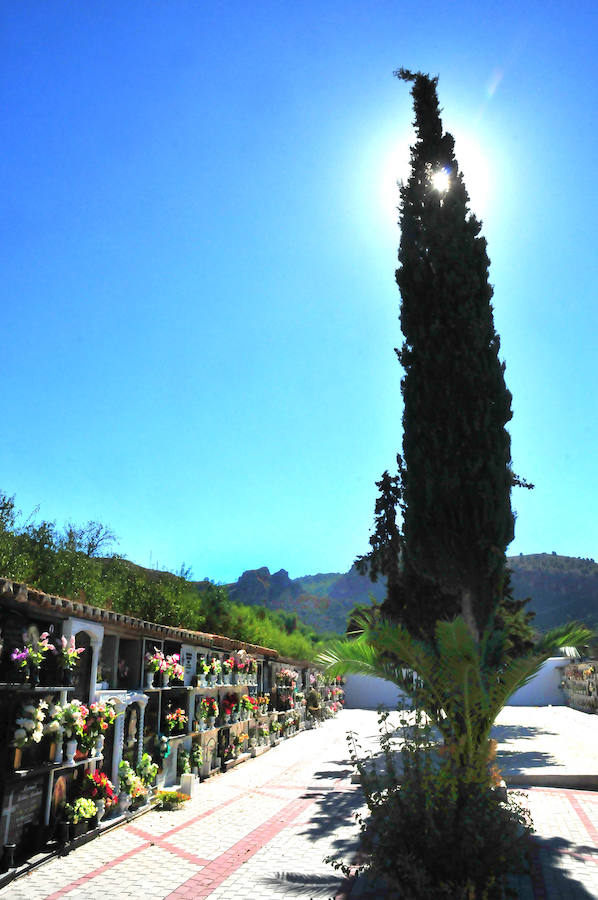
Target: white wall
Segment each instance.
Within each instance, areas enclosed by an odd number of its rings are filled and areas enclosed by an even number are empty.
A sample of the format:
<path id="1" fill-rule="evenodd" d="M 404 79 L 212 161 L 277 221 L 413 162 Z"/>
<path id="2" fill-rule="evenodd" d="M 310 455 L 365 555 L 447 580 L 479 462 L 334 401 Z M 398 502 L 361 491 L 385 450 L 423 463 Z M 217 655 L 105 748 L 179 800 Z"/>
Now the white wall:
<path id="1" fill-rule="evenodd" d="M 513 695 L 508 705 L 519 706 L 531 706 L 566 705 L 564 692 L 560 687 L 562 676 L 562 669 L 568 662 L 567 658 L 555 657 L 548 659 L 535 678 Z M 376 709 L 380 704 L 390 709 L 397 709 L 400 693 L 397 687 L 391 683 L 371 676 L 362 676 L 352 675 L 347 677 L 345 689 L 346 708 Z"/>
<path id="2" fill-rule="evenodd" d="M 559 687 L 563 675 L 562 668 L 568 664 L 569 660 L 563 657 L 554 657 L 547 660 L 537 675 L 526 685 L 514 693 L 509 702 L 509 706 L 551 706 L 566 705 L 564 691 Z"/>
<path id="3" fill-rule="evenodd" d="M 396 709 L 398 704 L 400 692 L 396 686 L 390 682 L 371 676 L 351 675 L 347 677 L 345 688 L 345 708 L 377 709 L 380 704 L 390 709 Z"/>

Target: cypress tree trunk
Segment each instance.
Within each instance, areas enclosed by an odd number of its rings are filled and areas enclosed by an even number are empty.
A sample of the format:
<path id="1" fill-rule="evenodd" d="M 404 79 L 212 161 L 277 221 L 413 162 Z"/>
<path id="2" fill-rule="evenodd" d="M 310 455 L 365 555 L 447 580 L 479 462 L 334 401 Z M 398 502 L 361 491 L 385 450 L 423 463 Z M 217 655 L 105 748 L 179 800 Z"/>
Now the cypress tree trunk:
<path id="1" fill-rule="evenodd" d="M 511 396 L 504 382 L 504 364 L 499 361 L 499 338 L 494 329 L 485 238 L 480 236 L 481 224 L 468 209 L 469 200 L 455 156 L 453 136 L 444 132 L 439 112 L 435 78 L 400 70 L 397 77 L 412 83 L 417 140 L 411 150 L 411 175 L 401 190 L 399 267 L 395 276 L 401 293 L 401 325 L 405 340 L 398 355 L 405 372 L 401 387 L 404 401 L 403 446 L 404 552 L 409 563 L 422 578 L 430 579 L 442 591 L 461 597 L 461 612 L 476 638 L 490 620 L 501 593 L 506 548 L 513 538 L 514 520 L 511 508 L 510 438 L 505 426 L 511 418 Z M 436 179 L 444 172 L 445 185 Z"/>

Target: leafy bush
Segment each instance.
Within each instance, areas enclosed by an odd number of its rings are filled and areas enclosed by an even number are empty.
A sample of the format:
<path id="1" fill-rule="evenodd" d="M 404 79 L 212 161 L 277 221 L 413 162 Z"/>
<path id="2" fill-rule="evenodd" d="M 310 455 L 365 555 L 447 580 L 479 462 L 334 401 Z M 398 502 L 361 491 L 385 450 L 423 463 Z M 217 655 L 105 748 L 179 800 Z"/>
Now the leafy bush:
<path id="1" fill-rule="evenodd" d="M 400 745 L 395 734 L 387 728 L 387 713 L 381 713 L 380 725 L 383 768 L 372 759 L 360 759 L 360 750 L 350 736 L 351 758 L 358 767 L 370 817 L 360 819 L 363 847 L 368 857 L 366 868 L 381 878 L 405 900 L 500 900 L 504 897 L 506 875 L 524 870 L 525 838 L 531 829 L 528 813 L 513 800 L 503 803 L 498 791 L 488 788 L 488 778 L 464 777 L 448 755 L 439 753 L 428 727 L 417 712 L 410 720 L 403 719 Z M 402 775 L 398 770 L 398 760 L 402 763 Z"/>

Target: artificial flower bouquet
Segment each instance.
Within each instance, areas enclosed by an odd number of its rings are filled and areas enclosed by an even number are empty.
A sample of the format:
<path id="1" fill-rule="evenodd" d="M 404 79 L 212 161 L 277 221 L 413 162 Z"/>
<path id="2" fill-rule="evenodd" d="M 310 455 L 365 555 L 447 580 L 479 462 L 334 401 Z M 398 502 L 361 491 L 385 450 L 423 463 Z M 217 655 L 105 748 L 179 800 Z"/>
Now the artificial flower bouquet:
<path id="1" fill-rule="evenodd" d="M 179 775 L 186 774 L 191 774 L 191 761 L 190 754 L 186 751 L 184 749 L 180 749 L 177 756 L 177 771 Z"/>
<path id="2" fill-rule="evenodd" d="M 90 750 L 93 748 L 98 738 L 106 732 L 113 724 L 118 714 L 116 711 L 113 701 L 109 700 L 105 702 L 97 702 L 90 704 L 85 722 L 81 739 L 81 743 L 84 748 Z"/>
<path id="3" fill-rule="evenodd" d="M 13 744 L 20 749 L 32 744 L 39 744 L 44 734 L 44 725 L 46 718 L 46 712 L 49 704 L 45 701 L 41 700 L 36 703 L 24 703 L 21 707 L 15 722 L 15 729 L 13 735 Z"/>
<path id="4" fill-rule="evenodd" d="M 157 673 L 162 673 L 166 671 L 166 661 L 163 652 L 154 646 L 154 653 L 147 652 L 145 655 L 145 667 L 148 672 Z"/>
<path id="5" fill-rule="evenodd" d="M 200 711 L 201 717 L 204 719 L 216 718 L 219 713 L 219 709 L 217 701 L 212 697 L 205 697 L 201 699 Z"/>
<path id="6" fill-rule="evenodd" d="M 122 760 L 119 766 L 119 780 L 120 790 L 129 795 L 133 801 L 140 801 L 147 796 L 148 790 L 140 776 L 134 770 L 126 760 Z"/>
<path id="7" fill-rule="evenodd" d="M 176 680 L 183 680 L 184 676 L 184 669 L 180 662 L 180 655 L 175 653 L 166 657 L 165 662 L 166 667 L 164 671 L 167 676 Z"/>
<path id="8" fill-rule="evenodd" d="M 47 653 L 54 650 L 48 639 L 50 635 L 46 632 L 40 636 L 39 640 L 26 640 L 26 635 L 23 635 L 25 642 L 23 649 L 15 648 L 11 655 L 11 660 L 18 668 L 25 669 L 39 669 Z"/>
<path id="9" fill-rule="evenodd" d="M 270 696 L 269 692 L 264 694 L 257 697 L 257 702 L 260 712 L 263 716 L 267 711 L 270 703 Z"/>
<path id="10" fill-rule="evenodd" d="M 223 660 L 221 664 L 222 670 L 223 675 L 227 676 L 231 674 L 234 668 L 235 661 L 233 657 L 230 657 Z"/>
<path id="11" fill-rule="evenodd" d="M 65 820 L 75 825 L 84 820 L 90 820 L 97 814 L 97 808 L 93 800 L 87 797 L 79 797 L 71 804 L 65 804 L 63 808 L 63 812 Z"/>
<path id="12" fill-rule="evenodd" d="M 201 744 L 196 742 L 192 744 L 190 756 L 191 764 L 192 768 L 201 768 L 203 761 L 203 750 Z"/>
<path id="13" fill-rule="evenodd" d="M 64 705 L 62 711 L 60 719 L 65 738 L 69 740 L 83 737 L 86 721 L 89 711 L 88 707 L 80 701 L 75 699 Z"/>
<path id="14" fill-rule="evenodd" d="M 188 717 L 182 708 L 177 708 L 172 712 L 167 714 L 165 718 L 166 719 L 167 727 L 170 733 L 184 731 L 188 721 Z"/>
<path id="15" fill-rule="evenodd" d="M 137 767 L 136 772 L 146 786 L 150 785 L 156 777 L 158 770 L 158 764 L 154 763 L 149 753 L 143 753 L 140 761 Z"/>
<path id="16" fill-rule="evenodd" d="M 269 730 L 270 734 L 275 736 L 281 731 L 281 726 L 279 722 L 275 719 L 270 722 Z"/>
<path id="17" fill-rule="evenodd" d="M 222 666 L 219 660 L 213 657 L 208 664 L 208 671 L 207 675 L 213 680 L 217 680 L 220 675 L 222 671 Z"/>
<path id="18" fill-rule="evenodd" d="M 86 649 L 82 647 L 78 648 L 75 645 L 75 637 L 71 636 L 68 642 L 66 636 L 62 636 L 59 643 L 56 647 L 52 647 L 53 652 L 57 655 L 57 662 L 59 667 L 64 670 L 72 672 L 76 668 L 80 661 L 81 656 Z"/>
<path id="19" fill-rule="evenodd" d="M 83 780 L 83 794 L 95 801 L 104 800 L 107 809 L 117 803 L 117 794 L 113 784 L 103 772 L 99 771 L 85 773 Z"/>
<path id="20" fill-rule="evenodd" d="M 230 716 L 237 712 L 238 712 L 238 706 L 239 702 L 238 695 L 234 693 L 229 693 L 223 697 L 222 702 L 222 711 L 225 716 Z"/>
<path id="21" fill-rule="evenodd" d="M 268 725 L 259 725 L 258 728 L 258 736 L 262 742 L 268 738 L 269 733 L 269 729 Z"/>
<path id="22" fill-rule="evenodd" d="M 240 705 L 243 710 L 250 716 L 256 716 L 258 708 L 258 703 L 257 699 L 248 695 L 243 695 L 240 700 Z"/>
<path id="23" fill-rule="evenodd" d="M 279 685 L 280 686 L 295 689 L 298 678 L 298 673 L 292 669 L 283 668 L 276 673 L 276 679 Z"/>

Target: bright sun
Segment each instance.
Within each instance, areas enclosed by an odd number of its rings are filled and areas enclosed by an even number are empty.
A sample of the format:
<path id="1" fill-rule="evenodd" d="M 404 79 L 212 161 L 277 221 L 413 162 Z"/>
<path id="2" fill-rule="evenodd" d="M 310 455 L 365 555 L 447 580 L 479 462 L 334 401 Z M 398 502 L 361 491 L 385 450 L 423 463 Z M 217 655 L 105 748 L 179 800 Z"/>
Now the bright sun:
<path id="1" fill-rule="evenodd" d="M 435 172 L 432 176 L 431 180 L 434 189 L 440 193 L 444 193 L 448 191 L 450 184 L 449 172 L 444 168 Z"/>
<path id="2" fill-rule="evenodd" d="M 470 197 L 470 209 L 480 218 L 484 218 L 489 211 L 492 201 L 491 163 L 489 154 L 476 142 L 466 134 L 455 129 L 455 154 L 464 178 L 466 188 Z M 396 221 L 399 198 L 397 180 L 407 181 L 409 174 L 409 145 L 415 141 L 412 133 L 402 135 L 382 164 L 381 198 L 389 215 Z M 441 170 L 433 175 L 432 179 L 434 188 L 443 193 L 450 188 L 451 176 L 447 171 Z"/>

